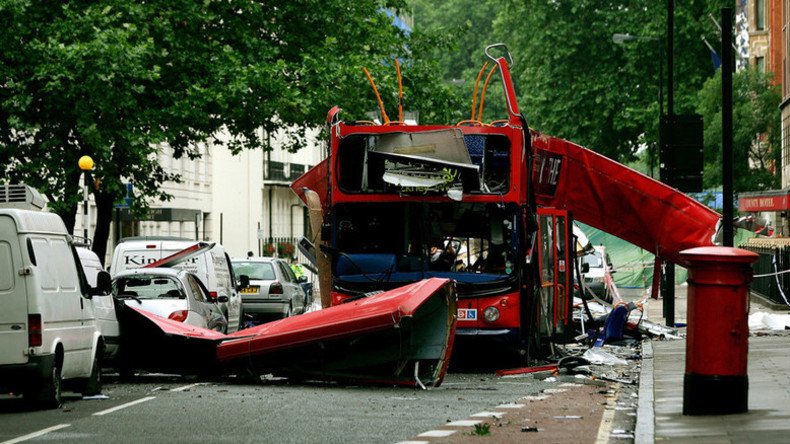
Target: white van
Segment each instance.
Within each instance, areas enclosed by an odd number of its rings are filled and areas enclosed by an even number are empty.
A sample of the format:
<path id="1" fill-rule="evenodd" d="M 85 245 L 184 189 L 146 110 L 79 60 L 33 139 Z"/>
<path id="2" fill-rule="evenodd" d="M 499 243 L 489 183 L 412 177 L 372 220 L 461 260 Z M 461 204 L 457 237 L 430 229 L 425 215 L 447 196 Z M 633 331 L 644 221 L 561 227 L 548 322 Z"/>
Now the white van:
<path id="1" fill-rule="evenodd" d="M 60 405 L 62 385 L 70 384 L 77 391 L 87 395 L 101 393 L 101 374 L 100 361 L 104 344 L 96 323 L 91 300 L 92 294 L 110 290 L 110 276 L 106 273 L 99 274 L 97 288 L 89 287 L 68 233 L 60 217 L 52 213 L 19 209 L 8 209 L 0 207 L 0 347 L 0 392 L 22 393 L 25 399 L 41 407 L 55 408 Z M 6 185 L 0 188 L 0 202 L 10 195 L 9 187 L 27 187 Z"/>
<path id="2" fill-rule="evenodd" d="M 98 295 L 94 295 L 91 300 L 93 306 L 98 328 L 102 336 L 105 345 L 103 358 L 105 364 L 113 361 L 117 356 L 120 340 L 120 329 L 115 309 L 114 299 L 112 293 Z M 77 246 L 76 249 L 84 272 L 89 285 L 96 288 L 98 274 L 104 270 L 98 256 L 91 250 L 82 246 Z"/>
<path id="3" fill-rule="evenodd" d="M 214 298 L 224 296 L 228 297 L 228 302 L 218 304 L 222 310 L 228 322 L 228 332 L 238 331 L 242 317 L 241 298 L 229 257 L 222 246 L 218 244 L 214 244 L 213 248 L 201 254 L 196 255 L 175 266 L 175 268 L 184 269 L 193 273 L 199 277 Z M 173 237 L 134 237 L 121 239 L 114 251 L 109 273 L 113 276 L 122 271 L 141 267 L 153 263 L 185 249 L 197 245 L 197 241 Z"/>

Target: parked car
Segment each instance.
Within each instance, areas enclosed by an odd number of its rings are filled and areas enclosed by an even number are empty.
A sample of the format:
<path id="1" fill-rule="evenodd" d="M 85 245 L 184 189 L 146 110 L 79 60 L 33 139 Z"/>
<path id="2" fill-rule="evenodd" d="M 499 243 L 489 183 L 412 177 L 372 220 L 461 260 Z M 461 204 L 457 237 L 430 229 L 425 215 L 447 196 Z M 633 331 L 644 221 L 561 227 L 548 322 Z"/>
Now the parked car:
<path id="1" fill-rule="evenodd" d="M 221 332 L 227 332 L 228 323 L 218 303 L 227 302 L 227 296 L 213 297 L 195 274 L 187 271 L 168 268 L 131 269 L 119 273 L 112 279 L 113 295 L 128 306 L 140 309 L 159 316 L 191 325 Z"/>
<path id="2" fill-rule="evenodd" d="M 98 328 L 104 340 L 105 345 L 103 359 L 104 364 L 111 363 L 116 359 L 120 342 L 120 329 L 116 314 L 114 298 L 111 292 L 107 290 L 106 294 L 98 294 L 93 296 L 91 300 L 93 306 Z M 78 246 L 76 249 L 83 270 L 89 285 L 94 288 L 97 284 L 97 277 L 99 273 L 105 271 L 98 256 L 91 250 L 83 246 Z"/>
<path id="3" fill-rule="evenodd" d="M 0 298 L 2 305 L 0 312 L 0 393 L 21 393 L 27 401 L 38 407 L 55 408 L 61 404 L 61 392 L 66 386 L 87 396 L 101 393 L 101 360 L 104 341 L 97 327 L 91 298 L 110 289 L 110 276 L 105 272 L 98 272 L 96 287 L 89 287 L 70 236 L 61 218 L 55 214 L 43 211 L 34 202 L 44 202 L 35 190 L 21 185 L 4 185 L 0 191 L 0 261 Z"/>
<path id="4" fill-rule="evenodd" d="M 302 313 L 306 310 L 307 297 L 302 287 L 287 262 L 281 259 L 268 257 L 249 257 L 245 258 L 233 259 L 232 264 L 236 275 L 246 284 L 249 279 L 249 284 L 241 288 L 242 301 L 244 313 L 254 318 L 259 319 L 265 316 L 283 318 Z M 302 277 L 302 282 L 306 282 L 306 278 Z"/>
<path id="5" fill-rule="evenodd" d="M 607 254 L 604 246 L 594 246 L 594 251 L 582 257 L 582 263 L 585 286 L 599 298 L 608 302 L 612 300 L 605 283 L 605 278 L 606 274 L 611 274 L 615 272 L 608 254 Z"/>
<path id="6" fill-rule="evenodd" d="M 231 266 L 229 257 L 222 246 L 216 243 L 207 250 L 193 256 L 172 267 L 189 271 L 195 274 L 202 282 L 213 297 L 224 300 L 218 304 L 228 322 L 228 331 L 233 332 L 239 329 L 242 317 L 241 307 L 242 303 L 238 290 L 238 285 Z M 139 268 L 162 259 L 191 247 L 207 245 L 212 245 L 183 238 L 173 237 L 132 237 L 122 239 L 115 248 L 110 268 L 110 272 L 113 276 L 125 270 Z"/>

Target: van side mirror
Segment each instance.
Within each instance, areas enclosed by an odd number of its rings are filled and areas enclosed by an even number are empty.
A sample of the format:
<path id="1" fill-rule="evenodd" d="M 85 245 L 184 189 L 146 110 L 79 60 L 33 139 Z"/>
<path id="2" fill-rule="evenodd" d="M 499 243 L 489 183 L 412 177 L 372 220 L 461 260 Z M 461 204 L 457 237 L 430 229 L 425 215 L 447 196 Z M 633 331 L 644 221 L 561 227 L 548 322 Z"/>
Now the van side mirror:
<path id="1" fill-rule="evenodd" d="M 308 282 L 308 280 L 306 276 L 301 276 L 297 278 L 297 282 L 300 283 L 304 283 Z"/>
<path id="2" fill-rule="evenodd" d="M 89 289 L 89 296 L 100 296 L 110 294 L 112 290 L 112 279 L 109 273 L 105 271 L 99 271 L 97 277 L 97 282 L 96 286 Z"/>
<path id="3" fill-rule="evenodd" d="M 243 274 L 239 276 L 240 286 L 240 288 L 248 288 L 250 285 L 250 279 L 248 275 L 243 275 Z"/>
<path id="4" fill-rule="evenodd" d="M 589 272 L 590 267 L 589 264 L 590 263 L 582 263 L 581 267 L 581 271 L 582 273 L 586 273 Z"/>

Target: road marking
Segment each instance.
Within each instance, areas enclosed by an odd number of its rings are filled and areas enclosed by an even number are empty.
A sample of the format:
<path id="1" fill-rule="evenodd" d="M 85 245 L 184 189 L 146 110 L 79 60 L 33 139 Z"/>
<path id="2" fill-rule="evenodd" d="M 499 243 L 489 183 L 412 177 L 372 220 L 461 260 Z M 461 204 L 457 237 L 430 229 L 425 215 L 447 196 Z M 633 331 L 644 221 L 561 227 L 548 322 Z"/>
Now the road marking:
<path id="1" fill-rule="evenodd" d="M 488 418 L 495 418 L 499 419 L 507 413 L 505 412 L 493 412 L 486 411 L 477 413 L 471 415 L 471 417 L 476 418 L 481 418 L 479 417 Z"/>
<path id="2" fill-rule="evenodd" d="M 143 398 L 124 404 L 102 411 L 94 413 L 93 416 L 100 416 L 108 414 L 128 407 L 148 401 L 157 398 L 153 396 Z"/>
<path id="3" fill-rule="evenodd" d="M 65 428 L 70 426 L 70 424 L 60 424 L 55 426 L 54 426 L 16 438 L 2 442 L 1 444 L 12 444 L 21 442 L 35 438 L 39 437 L 53 431 Z"/>
<path id="4" fill-rule="evenodd" d="M 519 409 L 525 407 L 525 404 L 511 403 L 509 404 L 502 404 L 497 406 L 496 408 L 505 409 Z"/>
<path id="5" fill-rule="evenodd" d="M 567 389 L 555 388 L 548 388 L 543 390 L 543 393 L 552 394 L 562 393 L 567 391 Z"/>
<path id="6" fill-rule="evenodd" d="M 455 433 L 457 431 L 451 430 L 432 430 L 419 434 L 418 437 L 447 437 Z"/>
<path id="7" fill-rule="evenodd" d="M 605 444 L 609 442 L 611 432 L 613 428 L 614 424 L 615 410 L 612 408 L 615 404 L 612 400 L 607 400 L 606 404 L 597 433 L 595 444 Z"/>
<path id="8" fill-rule="evenodd" d="M 170 390 L 172 392 L 178 392 L 190 389 L 191 388 L 196 387 L 200 385 L 204 385 L 206 383 L 195 383 L 189 385 L 183 386 Z"/>
<path id="9" fill-rule="evenodd" d="M 455 421 L 444 424 L 447 426 L 471 427 L 482 423 L 482 421 L 480 420 L 457 420 L 459 421 Z"/>

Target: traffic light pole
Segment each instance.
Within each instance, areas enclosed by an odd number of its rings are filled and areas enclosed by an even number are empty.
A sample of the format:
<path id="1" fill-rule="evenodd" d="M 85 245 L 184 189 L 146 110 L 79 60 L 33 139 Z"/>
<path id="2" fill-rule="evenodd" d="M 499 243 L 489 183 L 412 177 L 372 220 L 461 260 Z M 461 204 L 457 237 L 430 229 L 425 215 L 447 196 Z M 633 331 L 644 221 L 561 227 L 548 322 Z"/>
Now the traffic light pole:
<path id="1" fill-rule="evenodd" d="M 667 82 L 667 112 L 670 122 L 673 122 L 674 112 L 674 78 L 673 74 L 674 68 L 674 47 L 673 43 L 674 37 L 674 0 L 667 0 Z M 675 265 L 671 262 L 666 262 L 664 275 L 665 279 L 665 284 L 663 294 L 663 310 L 666 326 L 674 327 L 675 322 L 674 316 L 675 310 Z"/>

